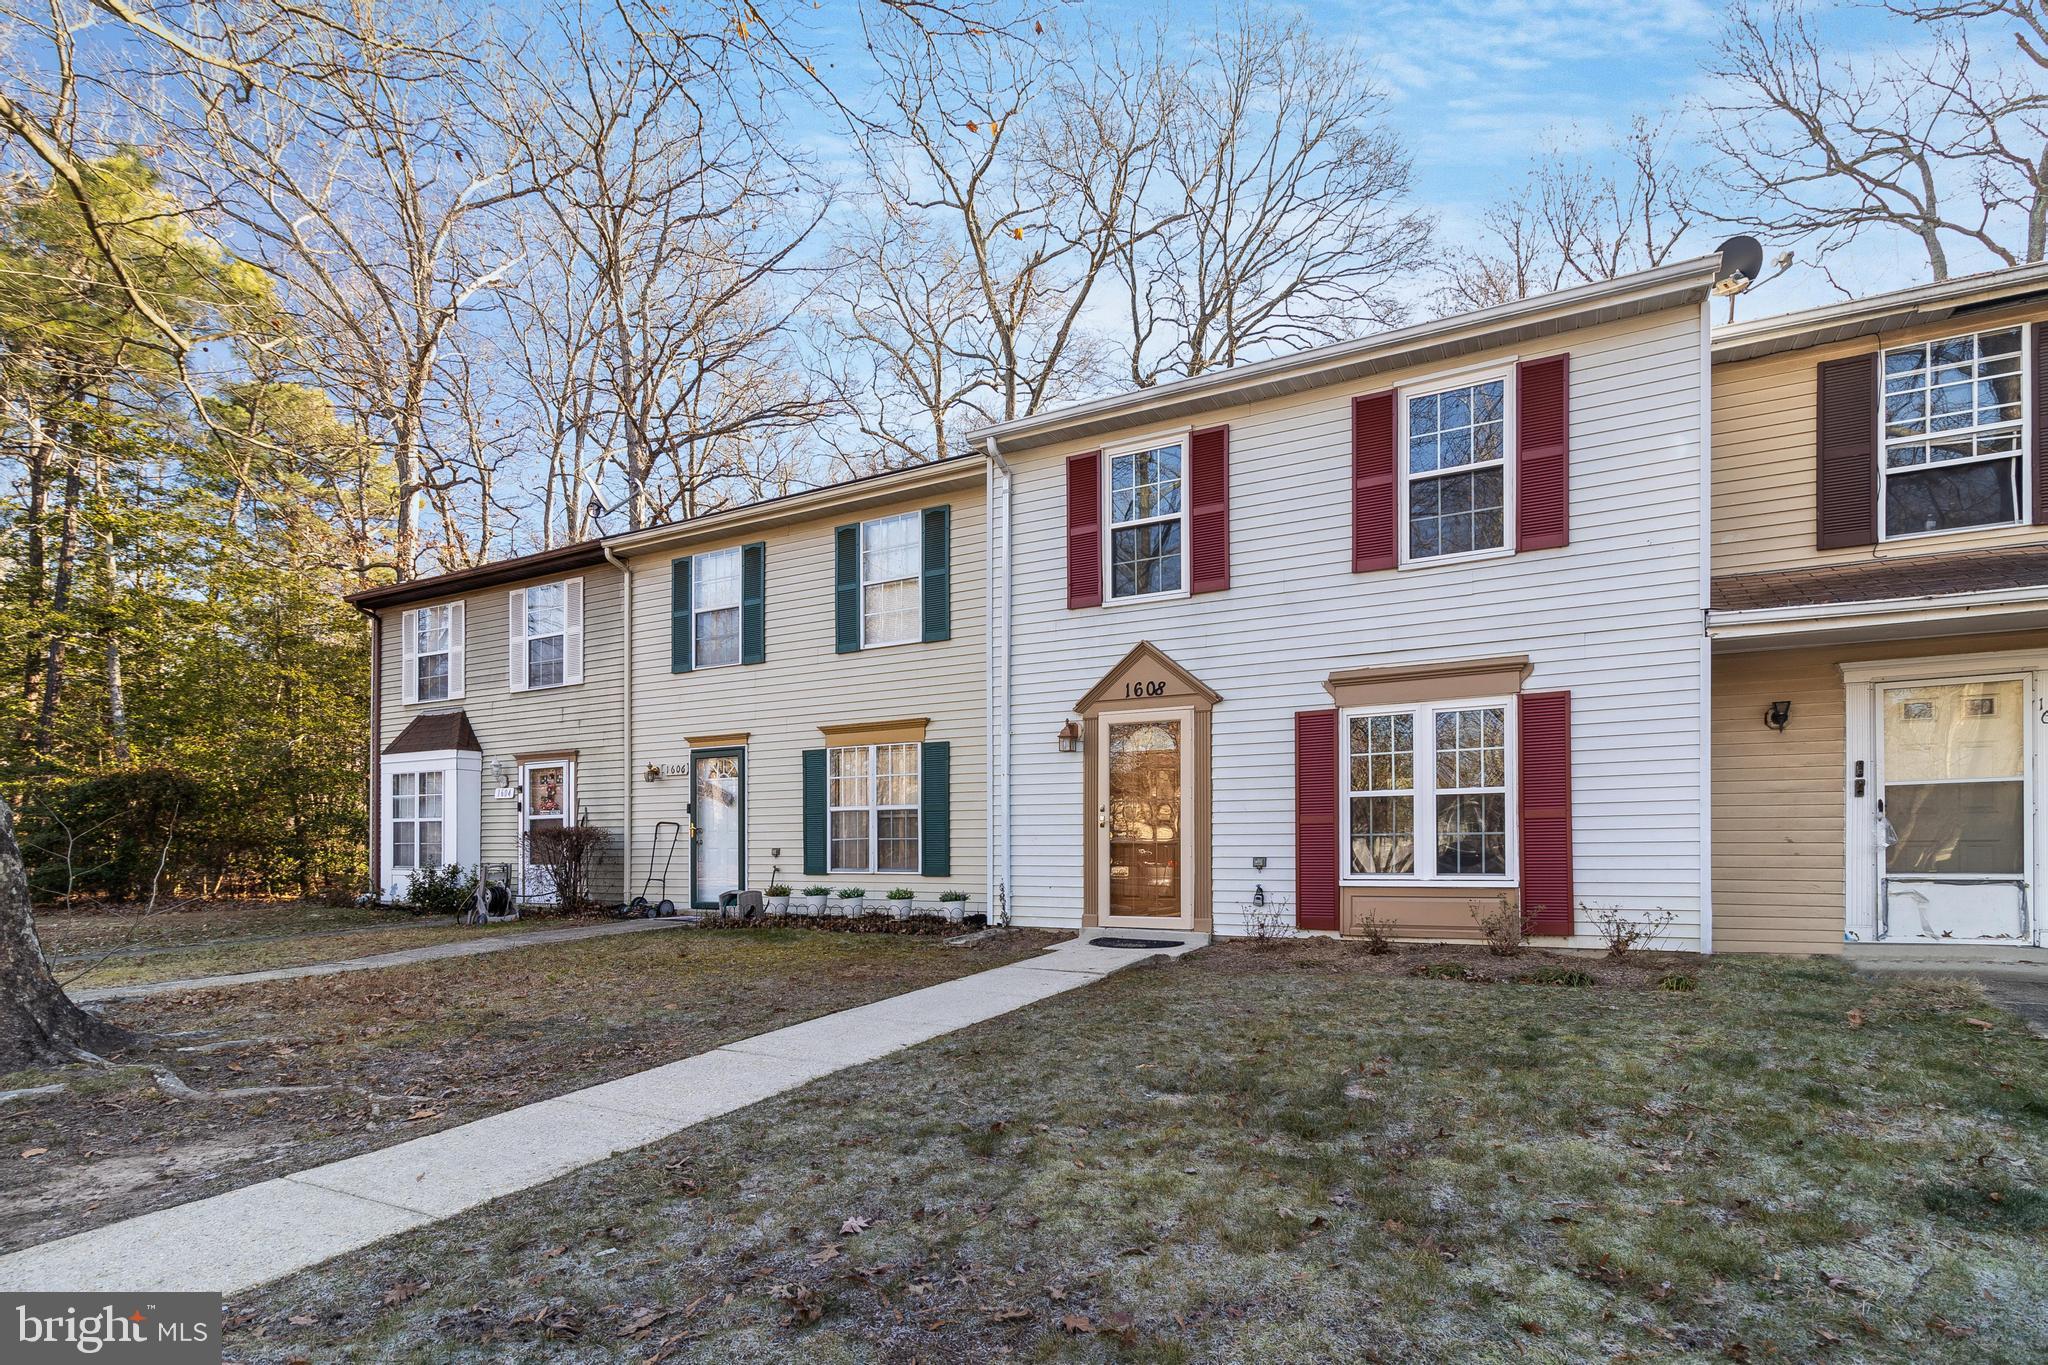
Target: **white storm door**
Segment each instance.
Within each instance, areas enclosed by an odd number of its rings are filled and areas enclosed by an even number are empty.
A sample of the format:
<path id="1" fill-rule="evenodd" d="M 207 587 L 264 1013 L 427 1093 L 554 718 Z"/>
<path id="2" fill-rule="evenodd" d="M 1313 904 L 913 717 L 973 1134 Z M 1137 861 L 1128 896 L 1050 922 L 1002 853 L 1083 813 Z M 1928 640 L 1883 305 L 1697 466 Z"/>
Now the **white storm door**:
<path id="1" fill-rule="evenodd" d="M 535 865 L 531 855 L 533 835 L 538 831 L 544 840 L 551 831 L 562 829 L 574 819 L 574 764 L 567 760 L 527 763 L 521 766 L 521 864 L 520 897 L 523 902 L 536 905 L 552 904 L 558 899 L 551 875 L 543 868 Z"/>

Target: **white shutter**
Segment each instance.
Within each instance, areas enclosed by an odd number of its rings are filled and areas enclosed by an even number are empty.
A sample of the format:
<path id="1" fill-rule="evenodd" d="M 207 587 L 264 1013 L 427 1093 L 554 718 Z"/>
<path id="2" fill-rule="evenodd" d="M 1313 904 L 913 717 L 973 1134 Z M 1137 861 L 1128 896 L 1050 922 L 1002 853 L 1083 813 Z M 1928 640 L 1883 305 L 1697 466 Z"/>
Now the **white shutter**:
<path id="1" fill-rule="evenodd" d="M 580 684 L 583 680 L 583 581 L 579 578 L 568 580 L 564 589 L 564 681 L 568 684 Z"/>
<path id="2" fill-rule="evenodd" d="M 418 700 L 417 637 L 417 613 L 413 611 L 403 611 L 400 617 L 401 643 L 401 695 L 404 704 L 416 704 Z"/>
<path id="3" fill-rule="evenodd" d="M 450 678 L 449 699 L 460 699 L 465 693 L 465 607 L 463 602 L 457 601 L 450 606 L 450 645 L 449 668 Z"/>
<path id="4" fill-rule="evenodd" d="M 528 656 L 525 631 L 527 619 L 526 602 L 526 589 L 515 589 L 509 593 L 508 666 L 508 684 L 511 691 L 516 692 L 526 690 L 528 682 L 527 670 Z"/>

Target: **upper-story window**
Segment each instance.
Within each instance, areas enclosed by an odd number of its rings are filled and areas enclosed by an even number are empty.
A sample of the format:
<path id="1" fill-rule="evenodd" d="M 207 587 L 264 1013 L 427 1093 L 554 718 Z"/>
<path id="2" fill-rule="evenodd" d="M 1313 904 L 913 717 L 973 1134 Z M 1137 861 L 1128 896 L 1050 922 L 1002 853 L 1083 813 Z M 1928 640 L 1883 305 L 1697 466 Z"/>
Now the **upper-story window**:
<path id="1" fill-rule="evenodd" d="M 1114 600 L 1177 592 L 1182 589 L 1185 500 L 1183 494 L 1183 449 L 1178 443 L 1109 456 L 1109 520 L 1110 598 Z"/>
<path id="2" fill-rule="evenodd" d="M 1888 349 L 1882 357 L 1884 441 L 1881 524 L 1886 538 L 2018 523 L 2023 517 L 2023 331 L 2016 326 Z"/>
<path id="3" fill-rule="evenodd" d="M 861 523 L 860 560 L 862 647 L 870 647 L 918 641 L 923 637 L 921 515 L 914 511 Z"/>
<path id="4" fill-rule="evenodd" d="M 443 604 L 417 609 L 409 613 L 412 662 L 413 701 L 425 702 L 446 700 L 455 695 L 453 659 L 458 645 L 458 604 Z"/>
<path id="5" fill-rule="evenodd" d="M 565 648 L 567 631 L 566 584 L 556 583 L 527 588 L 524 595 L 525 618 L 523 631 L 526 660 L 526 685 L 530 690 L 561 686 L 565 677 Z"/>
<path id="6" fill-rule="evenodd" d="M 1382 708 L 1346 714 L 1344 730 L 1346 784 L 1344 821 L 1349 832 L 1349 876 L 1360 878 L 1411 878 L 1426 881 L 1507 881 L 1510 864 L 1511 806 L 1509 799 L 1509 708 L 1505 700 L 1464 701 Z"/>
<path id="7" fill-rule="evenodd" d="M 694 556 L 692 607 L 695 668 L 702 668 L 741 663 L 742 654 L 742 549 L 735 547 Z"/>
<path id="8" fill-rule="evenodd" d="M 1408 561 L 1417 561 L 1504 549 L 1507 519 L 1506 378 L 1494 377 L 1429 393 L 1404 393 L 1403 478 Z"/>

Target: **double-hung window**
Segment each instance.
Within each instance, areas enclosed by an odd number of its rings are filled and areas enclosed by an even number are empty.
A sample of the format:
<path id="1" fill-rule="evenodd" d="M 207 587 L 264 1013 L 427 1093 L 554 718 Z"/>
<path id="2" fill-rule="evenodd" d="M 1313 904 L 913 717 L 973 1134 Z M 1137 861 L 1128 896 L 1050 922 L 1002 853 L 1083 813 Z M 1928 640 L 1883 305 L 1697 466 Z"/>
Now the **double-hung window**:
<path id="1" fill-rule="evenodd" d="M 567 585 L 562 582 L 526 588 L 524 595 L 523 639 L 526 656 L 525 680 L 527 689 L 552 688 L 564 684 L 567 634 Z"/>
<path id="2" fill-rule="evenodd" d="M 454 694 L 452 661 L 455 647 L 455 604 L 422 607 L 410 613 L 412 624 L 412 648 L 416 701 L 423 702 L 447 700 Z"/>
<path id="3" fill-rule="evenodd" d="M 1498 376 L 1425 393 L 1404 393 L 1404 422 L 1401 445 L 1408 562 L 1504 549 L 1509 491 L 1508 461 L 1506 457 L 1508 379 Z"/>
<path id="4" fill-rule="evenodd" d="M 735 547 L 694 556 L 692 572 L 694 579 L 691 592 L 694 667 L 703 668 L 740 663 L 742 658 L 742 549 Z"/>
<path id="5" fill-rule="evenodd" d="M 829 817 L 829 864 L 831 872 L 918 872 L 920 865 L 921 744 L 913 742 L 835 747 L 827 752 L 827 801 Z"/>
<path id="6" fill-rule="evenodd" d="M 1185 537 L 1185 509 L 1182 444 L 1176 443 L 1110 455 L 1108 462 L 1110 598 L 1116 600 L 1179 592 L 1183 586 L 1183 548 Z"/>
<path id="7" fill-rule="evenodd" d="M 2024 333 L 2017 326 L 1887 349 L 1883 354 L 1883 534 L 1889 538 L 2016 523 L 2024 518 Z"/>
<path id="8" fill-rule="evenodd" d="M 1346 713 L 1344 728 L 1346 786 L 1344 820 L 1349 833 L 1348 875 L 1357 879 L 1468 882 L 1509 880 L 1512 841 L 1509 760 L 1509 706 L 1505 701 L 1487 700 L 1377 708 Z"/>
<path id="9" fill-rule="evenodd" d="M 391 806 L 390 810 L 392 865 L 395 870 L 438 868 L 443 865 L 444 773 L 438 771 L 395 772 L 391 776 Z"/>
<path id="10" fill-rule="evenodd" d="M 923 636 L 921 514 L 915 511 L 863 522 L 860 529 L 861 643 L 864 648 L 919 641 Z"/>

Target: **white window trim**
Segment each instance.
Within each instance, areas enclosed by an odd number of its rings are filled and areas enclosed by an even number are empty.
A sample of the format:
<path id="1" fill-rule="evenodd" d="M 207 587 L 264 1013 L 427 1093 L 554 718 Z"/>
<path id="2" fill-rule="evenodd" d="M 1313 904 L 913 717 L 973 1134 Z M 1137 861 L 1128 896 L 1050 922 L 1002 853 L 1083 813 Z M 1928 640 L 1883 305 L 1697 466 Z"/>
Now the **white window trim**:
<path id="1" fill-rule="evenodd" d="M 1878 492 L 1876 527 L 1880 544 L 1950 537 L 1965 537 L 2032 525 L 2033 511 L 2033 404 L 2034 328 L 2021 322 L 1928 337 L 1920 341 L 1879 348 L 1877 355 L 1877 440 Z M 2021 398 L 2015 519 L 1956 528 L 1888 534 L 1888 495 L 1892 474 L 1939 467 L 1959 467 L 2014 458 L 2007 453 L 1891 470 L 1887 461 L 1890 446 L 1896 444 L 1932 443 L 1936 435 L 1931 431 L 1919 437 L 1891 438 L 1886 435 L 1885 388 L 1885 358 L 1889 353 L 1915 346 L 1929 346 L 1966 335 L 1972 337 L 2017 328 L 2021 338 L 2019 381 Z M 1974 427 L 1958 432 L 1943 432 L 1942 437 L 1982 432 L 1986 428 Z"/>
<path id="2" fill-rule="evenodd" d="M 1192 427 L 1184 427 L 1123 441 L 1102 450 L 1099 475 L 1099 495 L 1102 512 L 1101 541 L 1102 606 L 1117 607 L 1190 597 L 1190 467 Z M 1114 460 L 1123 456 L 1140 454 L 1169 445 L 1176 445 L 1181 451 L 1181 497 L 1178 518 L 1154 517 L 1121 525 L 1142 525 L 1177 520 L 1180 528 L 1180 586 L 1174 589 L 1123 596 L 1116 595 L 1114 577 L 1114 533 L 1118 526 L 1113 513 L 1112 490 Z"/>
<path id="3" fill-rule="evenodd" d="M 690 642 L 692 671 L 741 666 L 745 661 L 745 555 L 743 546 L 730 546 L 715 550 L 699 552 L 692 556 L 691 571 Z M 705 558 L 731 554 L 739 567 L 735 580 L 738 587 L 738 596 L 732 608 L 711 608 L 707 610 L 732 610 L 738 612 L 740 625 L 739 648 L 734 658 L 725 662 L 707 664 L 703 663 L 697 626 L 699 616 L 705 613 L 698 589 L 701 580 L 698 575 L 698 567 Z"/>
<path id="4" fill-rule="evenodd" d="M 827 866 L 829 875 L 900 876 L 921 877 L 924 824 L 922 816 L 923 794 L 922 781 L 923 741 L 893 741 L 886 744 L 834 745 L 827 748 L 826 816 Z M 879 869 L 879 829 L 881 812 L 913 810 L 918 816 L 917 841 L 918 859 L 916 869 Z M 901 743 L 916 750 L 917 799 L 909 804 L 883 804 L 878 801 L 879 775 L 876 750 L 883 747 L 895 747 Z M 869 800 L 865 806 L 834 805 L 832 798 L 831 756 L 834 752 L 863 749 L 868 752 L 868 782 Z M 837 811 L 865 810 L 868 814 L 867 866 L 863 868 L 842 867 L 833 863 L 833 851 L 837 843 L 832 834 L 832 817 Z"/>
<path id="5" fill-rule="evenodd" d="M 1491 696 L 1377 705 L 1339 710 L 1338 828 L 1340 884 L 1385 887 L 1459 887 L 1511 889 L 1519 885 L 1519 807 L 1517 756 L 1518 736 L 1517 697 Z M 1439 877 L 1435 872 L 1436 843 L 1435 714 L 1440 711 L 1469 710 L 1496 707 L 1502 710 L 1507 837 L 1504 874 L 1497 876 L 1461 875 Z M 1350 871 L 1350 814 L 1351 784 L 1350 720 L 1358 716 L 1414 714 L 1417 746 L 1413 760 L 1414 787 L 1415 873 L 1357 873 Z"/>
<path id="6" fill-rule="evenodd" d="M 861 650 L 893 648 L 923 642 L 923 526 L 924 508 L 864 519 L 858 523 L 856 555 L 857 564 L 858 612 Z M 867 527 L 878 523 L 902 518 L 913 519 L 917 530 L 918 568 L 909 579 L 918 585 L 918 626 L 909 637 L 900 640 L 870 641 L 868 634 L 866 603 L 866 588 L 872 585 L 901 582 L 906 580 L 895 578 L 868 580 L 865 548 Z"/>
<path id="7" fill-rule="evenodd" d="M 577 577 L 513 589 L 508 596 L 508 687 L 511 692 L 547 691 L 581 685 L 583 681 L 583 578 Z M 525 635 L 527 593 L 535 589 L 557 587 L 563 588 L 563 679 L 559 683 L 540 685 L 531 684 L 528 644 L 534 639 L 550 637 Z"/>
<path id="8" fill-rule="evenodd" d="M 438 706 L 465 698 L 465 655 L 466 613 L 464 601 L 459 600 L 429 604 L 402 611 L 400 619 L 401 704 L 408 706 Z M 449 611 L 449 647 L 445 652 L 449 658 L 449 689 L 445 697 L 421 698 L 418 691 L 418 618 L 422 612 L 442 609 Z"/>
<path id="9" fill-rule="evenodd" d="M 1411 571 L 1510 557 L 1516 552 L 1515 543 L 1517 483 L 1517 357 L 1509 356 L 1473 368 L 1435 373 L 1413 383 L 1400 385 L 1395 392 L 1396 414 L 1397 518 L 1398 570 Z M 1412 557 L 1409 520 L 1410 492 L 1408 400 L 1481 383 L 1497 378 L 1503 382 L 1503 542 L 1500 547 L 1424 557 Z"/>

